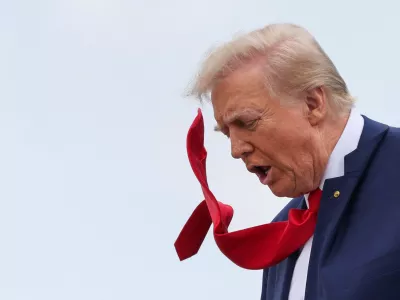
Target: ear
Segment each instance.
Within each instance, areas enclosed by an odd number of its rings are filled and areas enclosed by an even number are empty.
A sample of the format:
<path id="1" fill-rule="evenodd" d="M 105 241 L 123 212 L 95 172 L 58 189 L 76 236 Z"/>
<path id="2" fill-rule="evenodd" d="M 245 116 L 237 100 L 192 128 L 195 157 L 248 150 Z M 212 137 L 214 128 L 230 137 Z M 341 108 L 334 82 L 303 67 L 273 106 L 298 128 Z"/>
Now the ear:
<path id="1" fill-rule="evenodd" d="M 311 125 L 314 126 L 318 125 L 325 117 L 327 113 L 327 95 L 323 87 L 318 87 L 306 92 L 307 117 Z"/>

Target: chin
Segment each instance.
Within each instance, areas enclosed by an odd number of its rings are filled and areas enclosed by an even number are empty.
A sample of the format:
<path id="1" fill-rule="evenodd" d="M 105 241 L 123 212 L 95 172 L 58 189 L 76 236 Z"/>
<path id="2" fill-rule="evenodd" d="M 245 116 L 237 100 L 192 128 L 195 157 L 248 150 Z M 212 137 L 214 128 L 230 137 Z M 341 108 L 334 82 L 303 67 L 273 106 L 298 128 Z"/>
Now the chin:
<path id="1" fill-rule="evenodd" d="M 280 197 L 295 198 L 301 196 L 302 194 L 296 191 L 294 191 L 293 186 L 289 186 L 281 184 L 275 183 L 276 184 L 271 185 L 270 188 L 271 191 L 275 196 Z"/>
<path id="2" fill-rule="evenodd" d="M 280 189 L 274 188 L 270 188 L 272 193 L 276 196 L 279 197 L 293 197 L 290 192 L 286 189 Z"/>

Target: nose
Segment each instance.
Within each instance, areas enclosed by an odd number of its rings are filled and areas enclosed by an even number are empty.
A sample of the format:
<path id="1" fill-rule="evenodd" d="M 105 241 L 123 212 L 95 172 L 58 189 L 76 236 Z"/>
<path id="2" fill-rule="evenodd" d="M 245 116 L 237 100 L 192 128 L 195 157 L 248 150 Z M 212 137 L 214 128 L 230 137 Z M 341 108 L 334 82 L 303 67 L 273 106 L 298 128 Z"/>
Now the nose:
<path id="1" fill-rule="evenodd" d="M 231 154 L 233 158 L 238 159 L 246 157 L 247 155 L 253 151 L 253 149 L 252 145 L 232 135 L 230 136 L 231 146 Z"/>

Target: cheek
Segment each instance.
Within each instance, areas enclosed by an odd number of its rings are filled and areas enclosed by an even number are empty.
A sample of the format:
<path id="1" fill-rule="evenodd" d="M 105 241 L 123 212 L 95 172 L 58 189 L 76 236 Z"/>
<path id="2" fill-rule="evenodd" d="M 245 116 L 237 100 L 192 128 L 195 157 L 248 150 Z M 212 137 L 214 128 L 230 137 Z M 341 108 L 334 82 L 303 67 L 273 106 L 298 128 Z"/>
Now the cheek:
<path id="1" fill-rule="evenodd" d="M 271 160 L 284 169 L 293 169 L 301 165 L 302 154 L 306 153 L 307 145 L 305 134 L 306 129 L 299 125 L 301 123 L 299 120 L 297 126 L 295 121 L 279 122 L 271 121 L 262 125 L 260 129 L 253 133 L 251 137 L 253 144 L 260 151 Z"/>
<path id="2" fill-rule="evenodd" d="M 271 156 L 277 157 L 286 156 L 288 152 L 291 152 L 291 148 L 294 146 L 294 142 L 295 138 L 291 132 L 286 132 L 283 130 L 273 128 L 273 129 L 264 132 L 259 136 L 258 143 L 263 152 L 268 152 Z"/>
<path id="3" fill-rule="evenodd" d="M 256 147 L 267 160 L 272 164 L 281 169 L 286 169 L 288 164 L 290 164 L 289 159 L 291 155 L 288 150 L 288 145 L 280 138 L 270 134 L 270 138 L 266 139 L 261 139 L 256 141 Z"/>
<path id="4" fill-rule="evenodd" d="M 287 134 L 272 134 L 269 140 L 259 141 L 260 148 L 259 149 L 277 168 L 286 173 L 287 172 L 294 173 L 292 172 L 298 173 L 298 169 L 302 168 L 302 166 L 306 161 L 306 157 L 302 154 L 304 154 L 304 150 L 302 145 L 298 139 L 294 136 L 289 133 Z"/>

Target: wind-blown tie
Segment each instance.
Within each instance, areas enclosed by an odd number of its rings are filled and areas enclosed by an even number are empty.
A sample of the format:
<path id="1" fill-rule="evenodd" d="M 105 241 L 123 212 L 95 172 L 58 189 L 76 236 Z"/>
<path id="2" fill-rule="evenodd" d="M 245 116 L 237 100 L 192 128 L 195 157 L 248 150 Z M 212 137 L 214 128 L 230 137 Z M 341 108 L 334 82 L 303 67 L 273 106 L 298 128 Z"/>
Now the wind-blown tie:
<path id="1" fill-rule="evenodd" d="M 174 245 L 180 260 L 185 260 L 197 253 L 212 223 L 213 225 L 213 232 L 216 243 L 221 252 L 234 263 L 242 268 L 255 270 L 262 269 L 275 265 L 285 259 L 294 252 L 303 246 L 313 234 L 315 228 L 322 190 L 317 189 L 309 194 L 309 208 L 305 210 L 301 209 L 290 209 L 287 221 L 275 222 L 228 233 L 228 227 L 232 219 L 234 211 L 231 206 L 218 202 L 208 186 L 206 172 L 206 162 L 207 152 L 204 146 L 204 122 L 200 108 L 188 132 L 187 139 L 187 152 L 192 169 L 200 184 L 205 198 L 195 209 L 180 233 Z"/>

